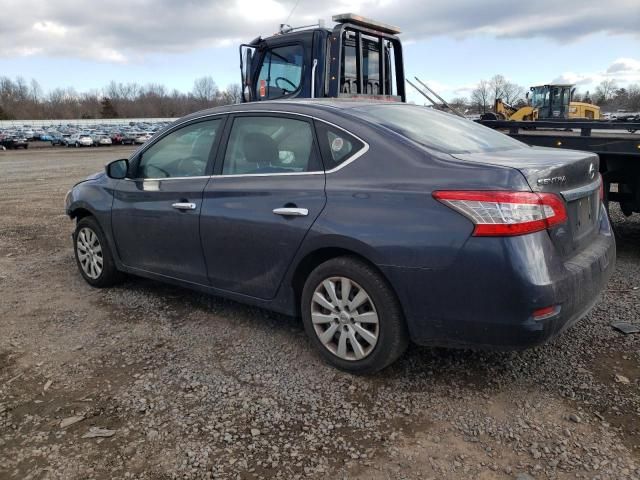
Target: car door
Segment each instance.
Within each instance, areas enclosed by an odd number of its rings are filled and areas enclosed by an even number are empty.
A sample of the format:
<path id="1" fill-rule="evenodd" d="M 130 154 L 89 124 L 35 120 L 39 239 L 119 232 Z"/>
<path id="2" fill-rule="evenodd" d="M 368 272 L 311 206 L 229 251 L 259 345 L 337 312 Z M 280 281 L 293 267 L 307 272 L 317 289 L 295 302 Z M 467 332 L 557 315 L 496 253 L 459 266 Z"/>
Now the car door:
<path id="1" fill-rule="evenodd" d="M 238 114 L 230 118 L 224 149 L 221 147 L 215 174 L 205 188 L 201 218 L 201 236 L 210 282 L 214 288 L 264 299 L 273 298 L 289 265 L 311 226 L 325 205 L 325 176 L 317 146 L 312 122 L 305 117 L 280 114 Z"/>
<path id="2" fill-rule="evenodd" d="M 208 181 L 220 134 L 223 130 L 224 117 L 216 117 L 189 123 L 170 131 L 131 160 L 130 172 L 131 178 L 120 181 L 115 188 L 112 210 L 112 229 L 120 258 L 126 266 L 186 281 L 203 284 L 208 283 L 200 239 L 199 218 L 202 206 L 203 190 Z"/>

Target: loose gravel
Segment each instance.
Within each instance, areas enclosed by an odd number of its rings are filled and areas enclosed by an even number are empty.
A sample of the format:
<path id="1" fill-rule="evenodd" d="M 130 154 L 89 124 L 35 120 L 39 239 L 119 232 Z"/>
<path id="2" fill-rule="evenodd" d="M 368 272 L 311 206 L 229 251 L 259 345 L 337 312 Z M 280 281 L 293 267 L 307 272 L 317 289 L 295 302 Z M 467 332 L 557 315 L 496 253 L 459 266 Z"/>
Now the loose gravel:
<path id="1" fill-rule="evenodd" d="M 326 366 L 313 351 L 298 320 L 143 279 L 131 278 L 117 288 L 96 291 L 87 285 L 76 270 L 69 236 L 74 224 L 63 215 L 63 196 L 72 183 L 101 168 L 107 160 L 127 156 L 128 148 L 0 152 L 0 479 L 35 479 L 348 478 L 367 479 L 640 479 L 640 334 L 624 335 L 610 327 L 616 321 L 640 322 L 640 216 L 624 218 L 615 206 L 611 212 L 618 234 L 618 268 L 600 302 L 586 318 L 550 344 L 526 352 L 496 353 L 412 347 L 398 363 L 374 376 L 356 377 Z"/>

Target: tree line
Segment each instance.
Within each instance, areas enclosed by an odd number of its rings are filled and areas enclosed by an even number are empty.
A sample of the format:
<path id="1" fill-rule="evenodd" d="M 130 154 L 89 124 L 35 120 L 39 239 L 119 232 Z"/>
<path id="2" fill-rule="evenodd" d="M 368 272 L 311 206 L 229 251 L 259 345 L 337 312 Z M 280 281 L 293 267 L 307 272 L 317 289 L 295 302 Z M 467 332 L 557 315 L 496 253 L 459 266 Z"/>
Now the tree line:
<path id="1" fill-rule="evenodd" d="M 196 79 L 190 92 L 184 93 L 176 89 L 170 90 L 163 85 L 154 83 L 143 85 L 136 83 L 119 83 L 112 81 L 102 89 L 79 93 L 74 88 L 57 88 L 45 93 L 35 78 L 28 82 L 22 77 L 11 78 L 0 75 L 0 120 L 41 119 L 72 119 L 179 117 L 201 109 L 241 102 L 241 88 L 239 84 L 232 84 L 221 90 L 211 76 L 207 76 Z M 526 88 L 509 81 L 502 75 L 495 75 L 488 80 L 481 80 L 472 91 L 470 97 L 457 97 L 448 102 L 458 109 L 470 113 L 485 113 L 492 110 L 496 97 L 516 107 L 526 106 Z M 572 100 L 594 103 L 606 111 L 626 110 L 635 112 L 640 111 L 640 85 L 634 84 L 619 88 L 614 80 L 605 80 L 598 85 L 594 93 L 576 91 Z"/>
<path id="2" fill-rule="evenodd" d="M 211 76 L 207 76 L 196 79 L 190 92 L 185 93 L 176 89 L 170 90 L 163 85 L 154 83 L 143 85 L 136 83 L 119 83 L 112 81 L 102 89 L 85 92 L 78 92 L 72 88 L 57 88 L 45 93 L 35 78 L 28 82 L 22 76 L 12 79 L 0 75 L 0 120 L 41 119 L 74 119 L 179 117 L 201 109 L 241 102 L 241 88 L 239 84 L 232 84 L 221 90 Z"/>
<path id="3" fill-rule="evenodd" d="M 450 104 L 459 110 L 480 114 L 492 111 L 495 100 L 499 99 L 518 108 L 527 105 L 526 94 L 528 89 L 509 81 L 502 75 L 497 74 L 488 80 L 481 80 L 472 91 L 470 97 L 457 97 L 451 100 Z M 593 93 L 587 91 L 583 93 L 577 90 L 572 98 L 573 101 L 582 101 L 600 106 L 602 110 L 607 111 L 625 110 L 631 112 L 640 112 L 640 84 L 634 84 L 620 88 L 614 80 L 604 80 L 598 85 Z"/>

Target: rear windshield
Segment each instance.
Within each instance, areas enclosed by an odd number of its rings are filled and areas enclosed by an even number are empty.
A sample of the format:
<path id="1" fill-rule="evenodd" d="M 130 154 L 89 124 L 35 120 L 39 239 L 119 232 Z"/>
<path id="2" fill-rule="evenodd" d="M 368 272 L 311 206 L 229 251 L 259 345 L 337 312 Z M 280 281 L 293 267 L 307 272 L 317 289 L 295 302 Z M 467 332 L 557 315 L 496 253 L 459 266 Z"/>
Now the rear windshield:
<path id="1" fill-rule="evenodd" d="M 361 113 L 364 118 L 387 128 L 420 144 L 449 154 L 460 153 L 471 153 L 495 151 L 522 148 L 527 145 L 492 129 L 480 125 L 472 121 L 450 114 L 414 105 L 381 104 L 357 107 L 352 111 Z"/>

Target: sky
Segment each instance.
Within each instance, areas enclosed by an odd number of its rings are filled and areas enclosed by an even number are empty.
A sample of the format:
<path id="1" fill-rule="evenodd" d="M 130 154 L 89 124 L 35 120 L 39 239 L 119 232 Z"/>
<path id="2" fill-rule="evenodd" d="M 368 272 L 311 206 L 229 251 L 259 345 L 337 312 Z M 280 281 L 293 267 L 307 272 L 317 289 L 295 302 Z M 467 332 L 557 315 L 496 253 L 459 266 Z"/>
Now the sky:
<path id="1" fill-rule="evenodd" d="M 3 17 L 12 21 L 0 23 L 0 76 L 35 78 L 46 91 L 58 87 L 72 87 L 81 92 L 100 89 L 110 82 L 160 83 L 171 89 L 190 91 L 196 78 L 211 75 L 220 88 L 240 81 L 238 53 L 238 44 L 277 31 L 279 24 L 306 25 L 322 20 L 330 27 L 332 14 L 352 12 L 401 27 L 405 58 L 405 71 L 408 78 L 419 77 L 445 98 L 468 96 L 477 82 L 499 73 L 524 87 L 549 82 L 577 83 L 579 91 L 593 91 L 600 80 L 613 79 L 621 86 L 640 82 L 640 0 L 535 0 L 337 0 L 330 4 L 311 0 L 122 0 L 0 0 Z M 408 86 L 409 99 L 422 103 L 421 97 Z"/>

